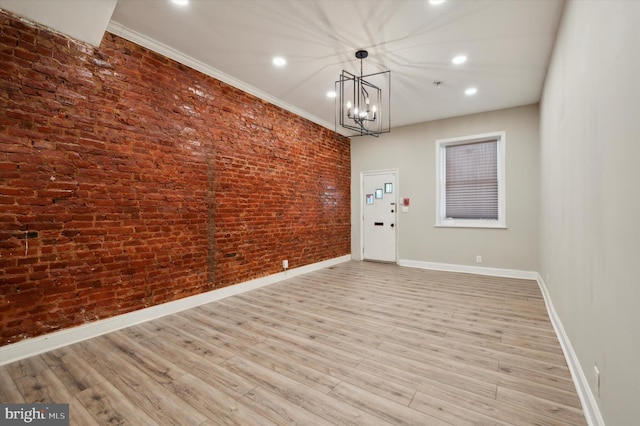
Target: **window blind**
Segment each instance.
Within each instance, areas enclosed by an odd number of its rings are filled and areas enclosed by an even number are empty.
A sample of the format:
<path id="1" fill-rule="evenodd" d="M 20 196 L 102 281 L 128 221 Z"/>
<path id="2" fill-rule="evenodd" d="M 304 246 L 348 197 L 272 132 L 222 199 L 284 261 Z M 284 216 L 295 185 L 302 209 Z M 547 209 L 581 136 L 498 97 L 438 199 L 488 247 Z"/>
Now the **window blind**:
<path id="1" fill-rule="evenodd" d="M 499 211 L 498 192 L 498 175 L 497 164 L 498 160 L 497 149 L 498 151 L 497 140 L 490 140 L 465 144 L 445 146 L 445 217 L 453 219 L 490 219 L 497 220 Z"/>

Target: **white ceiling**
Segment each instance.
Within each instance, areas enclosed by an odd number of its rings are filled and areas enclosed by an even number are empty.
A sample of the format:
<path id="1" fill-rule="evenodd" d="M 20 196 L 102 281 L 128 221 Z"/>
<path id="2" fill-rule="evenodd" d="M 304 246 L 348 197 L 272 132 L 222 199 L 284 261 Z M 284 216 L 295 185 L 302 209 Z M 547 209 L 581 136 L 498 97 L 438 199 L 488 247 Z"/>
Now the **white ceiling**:
<path id="1" fill-rule="evenodd" d="M 74 0 L 0 0 L 0 8 L 8 10 L 17 15 L 41 24 L 79 40 L 98 46 L 101 41 L 118 0 L 84 0 L 80 1 Z"/>
<path id="2" fill-rule="evenodd" d="M 370 57 L 364 60 L 364 75 L 391 69 L 391 127 L 522 105 L 538 103 L 564 0 L 449 0 L 435 7 L 426 0 L 192 0 L 183 8 L 168 0 L 118 0 L 108 30 L 227 82 L 332 129 L 334 125 L 335 105 L 326 95 L 343 69 L 358 75 L 360 65 L 354 54 L 357 49 L 367 49 Z M 274 55 L 284 56 L 288 62 L 283 68 L 276 68 L 271 62 Z M 468 61 L 462 65 L 453 65 L 450 59 L 459 54 L 468 55 Z M 465 96 L 464 89 L 475 86 L 479 91 L 473 96 Z M 433 81 L 443 81 L 439 89 L 433 85 Z M 31 3 L 36 7 L 38 0 L 19 0 Z M 92 0 L 96 2 L 110 2 L 114 0 Z M 16 0 L 0 0 L 5 3 Z"/>

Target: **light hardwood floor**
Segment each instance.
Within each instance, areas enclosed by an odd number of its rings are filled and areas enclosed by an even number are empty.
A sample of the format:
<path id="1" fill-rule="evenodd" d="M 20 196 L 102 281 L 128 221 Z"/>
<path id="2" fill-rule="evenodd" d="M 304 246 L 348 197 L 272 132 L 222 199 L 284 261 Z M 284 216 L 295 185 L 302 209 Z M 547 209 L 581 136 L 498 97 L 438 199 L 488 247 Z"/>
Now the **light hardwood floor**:
<path id="1" fill-rule="evenodd" d="M 190 425 L 468 425 L 586 425 L 576 391 L 536 283 L 532 281 L 404 268 L 396 265 L 352 261 L 96 338 L 0 367 L 0 402 L 70 403 L 71 424 Z"/>

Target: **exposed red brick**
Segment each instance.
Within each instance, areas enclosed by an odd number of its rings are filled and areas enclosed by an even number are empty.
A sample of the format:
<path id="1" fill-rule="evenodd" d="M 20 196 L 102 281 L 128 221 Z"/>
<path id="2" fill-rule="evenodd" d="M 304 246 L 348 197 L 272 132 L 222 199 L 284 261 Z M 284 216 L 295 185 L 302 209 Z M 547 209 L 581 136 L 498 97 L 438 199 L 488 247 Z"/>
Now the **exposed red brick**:
<path id="1" fill-rule="evenodd" d="M 293 268 L 350 253 L 350 152 L 348 139 L 228 85 L 108 33 L 98 49 L 22 21 L 5 12 L 0 12 L 0 247 L 0 345 L 151 306 L 279 272 L 283 258 Z"/>

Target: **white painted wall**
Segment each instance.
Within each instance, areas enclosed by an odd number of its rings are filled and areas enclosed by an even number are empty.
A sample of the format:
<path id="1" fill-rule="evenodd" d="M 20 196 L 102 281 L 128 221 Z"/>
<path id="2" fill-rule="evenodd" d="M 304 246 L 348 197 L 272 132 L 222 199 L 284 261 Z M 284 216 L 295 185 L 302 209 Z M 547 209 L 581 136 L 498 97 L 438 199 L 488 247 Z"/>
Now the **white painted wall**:
<path id="1" fill-rule="evenodd" d="M 597 395 L 594 364 L 600 369 L 601 390 L 596 399 L 606 425 L 638 425 L 640 419 L 640 220 L 640 1 L 585 1 L 567 2 L 541 100 L 541 165 L 540 272 L 593 393 Z"/>
<path id="2" fill-rule="evenodd" d="M 352 257 L 361 259 L 361 201 L 364 196 L 360 187 L 360 173 L 384 169 L 399 169 L 399 198 L 409 197 L 411 201 L 408 213 L 398 213 L 398 241 L 399 259 L 403 260 L 531 271 L 538 271 L 538 172 L 539 118 L 537 105 L 531 105 L 396 128 L 378 139 L 372 137 L 352 138 Z M 507 229 L 436 228 L 436 157 L 435 140 L 486 133 L 506 131 L 506 213 Z M 483 263 L 476 265 L 476 255 L 481 255 Z"/>
<path id="3" fill-rule="evenodd" d="M 7 10 L 31 21 L 36 22 L 74 38 L 95 46 L 99 46 L 110 20 L 118 0 L 0 0 L 0 8 Z"/>

